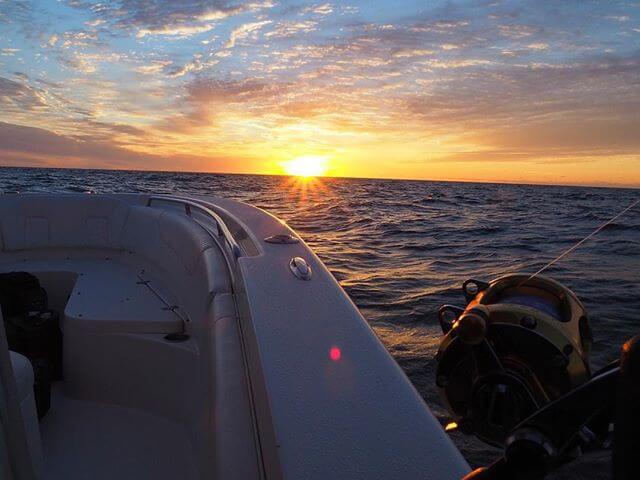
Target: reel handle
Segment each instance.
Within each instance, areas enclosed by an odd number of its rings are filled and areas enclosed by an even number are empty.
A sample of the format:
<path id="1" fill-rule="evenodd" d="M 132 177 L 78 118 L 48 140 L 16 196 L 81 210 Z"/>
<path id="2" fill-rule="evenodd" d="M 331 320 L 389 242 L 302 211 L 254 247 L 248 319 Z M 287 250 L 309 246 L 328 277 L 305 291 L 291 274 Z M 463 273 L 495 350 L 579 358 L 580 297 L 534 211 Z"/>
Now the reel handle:
<path id="1" fill-rule="evenodd" d="M 612 461 L 614 480 L 632 480 L 637 478 L 637 456 L 640 449 L 640 437 L 636 434 L 640 429 L 640 334 L 623 344 L 621 360 L 605 367 L 588 382 L 546 406 L 518 425 L 507 442 L 506 454 L 488 467 L 479 468 L 464 476 L 462 480 L 540 479 L 560 464 L 567 460 L 566 455 L 579 441 L 579 436 L 598 413 L 612 406 L 611 391 L 616 389 Z M 549 425 L 556 425 L 555 431 L 548 430 Z"/>

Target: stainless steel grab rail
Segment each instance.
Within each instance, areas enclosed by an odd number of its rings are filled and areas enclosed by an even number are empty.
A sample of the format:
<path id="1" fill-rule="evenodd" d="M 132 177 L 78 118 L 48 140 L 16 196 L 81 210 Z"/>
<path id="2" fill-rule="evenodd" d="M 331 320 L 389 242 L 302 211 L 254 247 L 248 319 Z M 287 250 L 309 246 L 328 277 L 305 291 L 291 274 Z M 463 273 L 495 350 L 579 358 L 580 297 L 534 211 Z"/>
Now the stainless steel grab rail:
<path id="1" fill-rule="evenodd" d="M 218 236 L 223 238 L 229 246 L 230 250 L 234 257 L 234 260 L 242 256 L 242 251 L 235 239 L 222 218 L 217 213 L 205 206 L 196 202 L 184 198 L 172 196 L 153 195 L 148 197 L 147 206 L 152 206 L 153 201 L 160 201 L 176 203 L 184 205 L 185 209 L 185 214 L 191 217 L 191 209 L 194 208 L 203 212 L 210 217 L 216 222 Z"/>

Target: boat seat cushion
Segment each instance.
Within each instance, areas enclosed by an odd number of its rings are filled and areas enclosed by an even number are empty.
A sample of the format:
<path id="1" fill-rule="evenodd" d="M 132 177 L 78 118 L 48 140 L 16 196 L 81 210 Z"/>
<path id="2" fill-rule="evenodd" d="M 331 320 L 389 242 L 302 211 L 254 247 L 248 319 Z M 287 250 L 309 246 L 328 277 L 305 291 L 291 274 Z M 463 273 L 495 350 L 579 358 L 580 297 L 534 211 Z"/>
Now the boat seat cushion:
<path id="1" fill-rule="evenodd" d="M 179 269 L 192 274 L 201 258 L 202 252 L 214 246 L 214 242 L 206 231 L 192 219 L 182 214 L 146 207 L 132 206 L 123 232 L 122 241 L 124 248 L 152 260 L 167 271 L 174 272 Z"/>
<path id="2" fill-rule="evenodd" d="M 169 333 L 183 331 L 183 321 L 173 312 L 167 309 L 165 304 L 142 282 L 133 268 L 111 261 L 107 262 L 95 262 L 91 270 L 79 275 L 66 307 L 63 323 L 64 330 L 75 329 L 105 333 Z M 162 295 L 167 301 L 172 300 L 171 296 L 163 290 Z M 157 291 L 160 287 L 155 282 L 153 286 Z"/>
<path id="3" fill-rule="evenodd" d="M 179 258 L 186 271 L 190 274 L 194 273 L 202 257 L 202 253 L 215 245 L 213 240 L 209 234 L 199 225 L 193 220 L 185 215 L 175 214 L 171 212 L 165 211 L 158 217 L 158 223 L 160 236 L 165 245 Z"/>
<path id="4" fill-rule="evenodd" d="M 39 425 L 35 401 L 34 384 L 34 374 L 31 362 L 24 356 L 14 351 L 10 351 L 10 359 L 16 384 L 21 414 L 26 436 L 27 447 L 33 463 L 34 468 L 37 474 L 41 473 L 43 468 L 43 459 L 42 448 Z"/>
<path id="5" fill-rule="evenodd" d="M 21 402 L 33 392 L 34 378 L 33 368 L 29 360 L 25 356 L 13 351 L 9 351 L 18 393 L 18 397 Z"/>
<path id="6" fill-rule="evenodd" d="M 209 299 L 218 293 L 225 293 L 232 290 L 224 256 L 208 232 L 194 220 L 184 215 L 168 211 L 139 206 L 132 206 L 122 236 L 122 241 L 124 248 L 152 262 L 174 278 L 183 278 L 182 284 L 187 291 L 183 292 L 185 297 L 202 294 L 207 295 Z"/>
<path id="7" fill-rule="evenodd" d="M 111 197 L 98 197 L 90 195 L 16 195 L 5 198 L 0 206 L 0 216 L 2 239 L 2 247 L 4 251 L 45 248 L 120 248 L 120 237 L 129 209 L 128 205 L 122 201 Z"/>
<path id="8" fill-rule="evenodd" d="M 128 203 L 116 197 L 84 195 L 17 195 L 7 198 L 0 207 L 0 216 L 2 247 L 5 252 L 20 254 L 22 250 L 59 249 L 60 255 L 74 255 L 85 247 L 106 257 L 122 255 L 129 256 L 132 262 L 170 286 L 177 299 L 175 303 L 196 317 L 205 312 L 209 303 L 217 294 L 231 292 L 231 281 L 224 255 L 210 233 L 195 220 L 178 211 Z M 75 294 L 95 290 L 91 300 L 73 297 L 68 313 L 70 320 L 92 319 L 93 326 L 112 331 L 146 331 L 158 333 L 177 330 L 176 316 L 166 310 L 154 315 L 149 314 L 149 292 L 129 294 L 124 287 L 138 280 L 136 275 L 125 275 L 114 267 L 103 269 L 97 265 L 97 270 L 79 278 Z M 81 272 L 72 266 L 67 271 Z M 118 254 L 111 254 L 107 250 L 118 250 Z"/>

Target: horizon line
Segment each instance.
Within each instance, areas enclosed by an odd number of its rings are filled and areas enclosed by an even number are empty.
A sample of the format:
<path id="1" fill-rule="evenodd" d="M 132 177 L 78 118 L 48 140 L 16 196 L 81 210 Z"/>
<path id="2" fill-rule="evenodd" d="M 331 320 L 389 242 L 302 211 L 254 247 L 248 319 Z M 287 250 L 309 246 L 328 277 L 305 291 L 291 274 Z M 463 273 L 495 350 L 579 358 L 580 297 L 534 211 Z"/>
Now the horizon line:
<path id="1" fill-rule="evenodd" d="M 476 180 L 413 178 L 381 177 L 367 177 L 323 175 L 312 177 L 318 179 L 370 180 L 418 182 L 435 183 L 439 182 L 446 183 L 463 183 L 497 185 L 545 186 L 570 187 L 619 189 L 625 190 L 640 190 L 640 185 L 611 184 L 561 183 L 529 182 Z M 14 169 L 65 170 L 100 171 L 119 172 L 148 173 L 219 175 L 240 175 L 274 177 L 295 178 L 296 176 L 283 173 L 258 173 L 236 172 L 206 171 L 172 170 L 148 170 L 132 168 L 115 168 L 69 167 L 64 166 L 56 167 L 52 166 L 6 165 L 0 165 L 1 169 L 16 168 Z"/>

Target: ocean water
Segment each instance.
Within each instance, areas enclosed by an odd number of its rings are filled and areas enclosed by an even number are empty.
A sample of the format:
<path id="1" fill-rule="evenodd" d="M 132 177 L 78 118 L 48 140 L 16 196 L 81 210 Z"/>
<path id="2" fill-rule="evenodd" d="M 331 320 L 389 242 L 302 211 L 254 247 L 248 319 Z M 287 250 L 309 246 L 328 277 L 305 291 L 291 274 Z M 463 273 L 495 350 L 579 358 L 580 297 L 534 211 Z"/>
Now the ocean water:
<path id="1" fill-rule="evenodd" d="M 347 179 L 317 179 L 306 183 L 288 177 L 115 171 L 0 168 L 0 192 L 143 192 L 217 195 L 248 202 L 281 217 L 307 241 L 336 277 L 437 416 L 446 416 L 434 386 L 435 355 L 441 335 L 436 315 L 438 307 L 445 303 L 464 305 L 460 284 L 469 277 L 489 280 L 508 272 L 533 272 L 640 197 L 640 190 L 574 187 Z M 546 272 L 576 292 L 588 309 L 595 340 L 591 364 L 595 369 L 618 357 L 621 343 L 640 331 L 640 205 L 603 230 L 589 242 Z M 609 478 L 609 455 L 605 453 L 582 458 L 559 471 L 551 478 Z M 453 439 L 473 466 L 486 465 L 498 456 L 500 452 L 462 434 L 453 434 Z"/>

